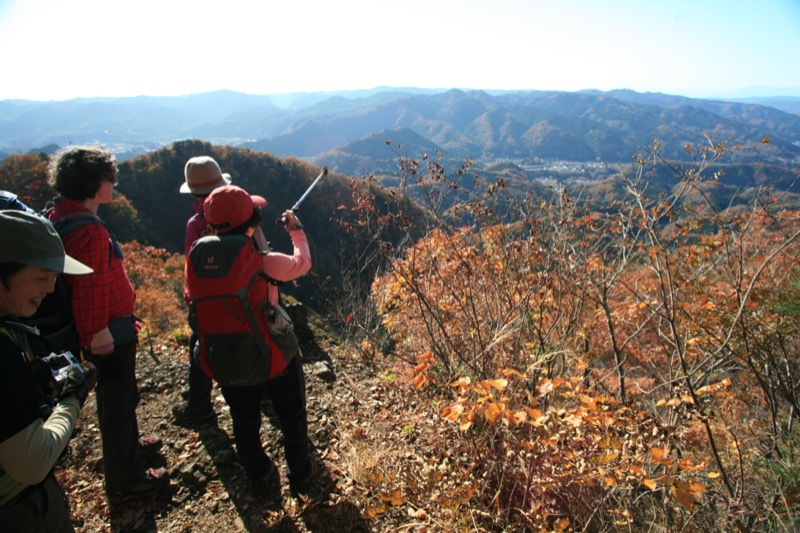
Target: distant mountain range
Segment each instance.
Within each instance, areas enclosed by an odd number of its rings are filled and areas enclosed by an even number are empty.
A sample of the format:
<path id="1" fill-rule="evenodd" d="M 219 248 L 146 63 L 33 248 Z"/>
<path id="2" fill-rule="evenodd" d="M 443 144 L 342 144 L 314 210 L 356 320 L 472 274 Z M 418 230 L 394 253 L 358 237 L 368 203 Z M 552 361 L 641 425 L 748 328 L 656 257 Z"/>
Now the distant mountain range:
<path id="1" fill-rule="evenodd" d="M 542 91 L 506 92 L 501 91 L 425 90 L 406 88 L 382 88 L 366 91 L 258 96 L 226 91 L 174 97 L 92 98 L 56 102 L 0 101 L 0 151 L 8 154 L 50 150 L 56 145 L 99 142 L 115 151 L 122 160 L 182 139 L 201 139 L 218 144 L 244 147 L 282 157 L 295 156 L 344 174 L 357 175 L 388 171 L 395 167 L 398 153 L 414 157 L 439 150 L 450 158 L 467 158 L 488 165 L 505 160 L 523 165 L 552 161 L 624 163 L 657 135 L 667 157 L 686 160 L 685 146 L 704 144 L 707 135 L 715 142 L 728 141 L 744 147 L 735 153 L 731 161 L 792 166 L 800 162 L 800 97 L 747 98 L 742 101 L 697 99 L 658 93 L 639 93 L 627 90 L 566 92 Z"/>

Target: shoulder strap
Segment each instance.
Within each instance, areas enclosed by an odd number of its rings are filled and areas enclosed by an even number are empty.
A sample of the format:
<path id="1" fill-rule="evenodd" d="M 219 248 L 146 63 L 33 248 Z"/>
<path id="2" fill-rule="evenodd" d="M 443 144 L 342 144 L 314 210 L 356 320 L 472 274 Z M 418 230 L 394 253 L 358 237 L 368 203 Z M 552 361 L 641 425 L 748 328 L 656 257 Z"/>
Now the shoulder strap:
<path id="1" fill-rule="evenodd" d="M 30 347 L 28 340 L 29 336 L 35 337 L 44 340 L 48 350 L 55 351 L 53 346 L 41 337 L 40 331 L 37 327 L 10 320 L 0 321 L 0 333 L 12 341 L 17 346 L 26 346 L 29 351 Z M 38 356 L 42 354 L 35 354 Z"/>
<path id="2" fill-rule="evenodd" d="M 53 226 L 62 238 L 63 239 L 79 227 L 89 224 L 94 223 L 104 224 L 102 220 L 95 214 L 86 212 L 79 212 L 69 214 L 53 222 Z"/>
<path id="3" fill-rule="evenodd" d="M 0 333 L 8 338 L 13 341 L 15 341 L 15 338 L 11 331 L 8 329 L 7 325 L 4 321 L 0 321 Z"/>
<path id="4" fill-rule="evenodd" d="M 109 249 L 109 266 L 111 263 L 114 254 L 122 260 L 123 256 L 120 246 L 113 234 L 108 228 L 103 220 L 94 213 L 84 212 L 77 212 L 66 215 L 52 223 L 62 239 L 66 238 L 69 234 L 78 228 L 87 224 L 96 223 L 103 225 L 108 232 L 111 242 Z"/>
<path id="5" fill-rule="evenodd" d="M 253 313 L 251 304 L 247 296 L 249 289 L 259 277 L 266 277 L 262 270 L 254 274 L 246 287 L 240 289 L 237 293 L 249 322 L 259 349 L 265 358 L 271 358 L 271 351 L 265 340 Z"/>

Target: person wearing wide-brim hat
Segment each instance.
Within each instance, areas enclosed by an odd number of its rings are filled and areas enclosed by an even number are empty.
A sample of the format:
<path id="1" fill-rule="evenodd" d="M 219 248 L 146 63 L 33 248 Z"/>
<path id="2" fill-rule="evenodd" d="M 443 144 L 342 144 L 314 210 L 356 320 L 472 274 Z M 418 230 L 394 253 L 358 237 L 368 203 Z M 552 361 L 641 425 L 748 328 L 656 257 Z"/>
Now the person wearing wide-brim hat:
<path id="1" fill-rule="evenodd" d="M 222 173 L 220 167 L 216 161 L 209 156 L 198 156 L 192 158 L 186 163 L 184 173 L 185 181 L 180 188 L 180 193 L 190 193 L 194 195 L 207 195 L 217 188 L 231 183 L 231 179 L 230 174 Z"/>
<path id="2" fill-rule="evenodd" d="M 47 294 L 53 292 L 57 275 L 62 273 L 76 275 L 91 274 L 92 269 L 66 254 L 62 241 L 50 223 L 38 215 L 18 210 L 1 210 L 0 215 L 0 407 L 0 518 L 0 523 L 6 531 L 74 532 L 64 493 L 53 475 L 54 465 L 68 444 L 82 405 L 96 382 L 95 369 L 87 362 L 82 368 L 70 367 L 61 391 L 43 389 L 34 370 L 35 359 L 24 351 L 23 332 L 15 320 L 33 315 Z"/>
<path id="3" fill-rule="evenodd" d="M 185 230 L 184 255 L 188 257 L 191 246 L 207 232 L 208 224 L 204 211 L 204 201 L 213 190 L 231 184 L 231 175 L 222 172 L 218 163 L 211 156 L 196 156 L 187 161 L 184 171 L 184 182 L 179 189 L 180 193 L 193 195 L 195 199 L 193 207 L 195 213 L 187 222 Z M 187 399 L 178 402 L 172 406 L 173 414 L 177 422 L 200 422 L 211 419 L 215 416 L 211 399 L 212 381 L 195 363 L 194 358 L 190 356 L 188 370 L 188 389 Z M 197 333 L 192 329 L 189 340 L 189 354 L 193 353 L 197 344 Z M 184 289 L 184 298 L 188 306 L 188 294 Z"/>

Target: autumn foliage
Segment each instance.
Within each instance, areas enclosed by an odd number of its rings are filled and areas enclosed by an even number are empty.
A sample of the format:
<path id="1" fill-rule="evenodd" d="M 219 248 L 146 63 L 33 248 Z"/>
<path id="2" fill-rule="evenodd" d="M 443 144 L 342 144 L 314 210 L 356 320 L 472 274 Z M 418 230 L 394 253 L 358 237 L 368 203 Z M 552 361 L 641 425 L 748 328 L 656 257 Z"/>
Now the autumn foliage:
<path id="1" fill-rule="evenodd" d="M 680 181 L 670 192 L 650 197 L 648 175 L 654 163 L 663 164 L 657 140 L 616 178 L 625 195 L 599 212 L 561 188 L 550 198 L 519 198 L 505 192 L 502 182 L 474 188 L 461 205 L 441 210 L 447 191 L 459 191 L 467 172 L 450 181 L 437 160 L 403 161 L 404 182 L 422 188 L 432 202 L 424 237 L 393 248 L 382 241 L 384 253 L 392 258 L 371 285 L 371 302 L 382 321 L 374 326 L 393 341 L 374 348 L 408 370 L 407 386 L 436 404 L 440 423 L 453 425 L 459 436 L 446 446 L 470 458 L 469 467 L 453 472 L 476 482 L 454 518 L 454 528 L 479 522 L 479 529 L 566 531 L 644 530 L 655 524 L 664 530 L 791 530 L 800 493 L 800 467 L 796 460 L 796 419 L 800 402 L 798 267 L 800 216 L 781 209 L 780 191 L 761 190 L 747 207 L 719 209 L 703 192 L 721 177 L 706 170 L 736 148 L 723 143 L 687 148 L 696 164 L 673 169 Z M 469 225 L 452 224 L 453 220 L 469 220 Z"/>
<path id="2" fill-rule="evenodd" d="M 188 338 L 187 309 L 183 299 L 183 269 L 184 259 L 181 254 L 171 254 L 163 250 L 132 241 L 121 245 L 125 259 L 126 270 L 136 292 L 135 314 L 141 319 L 152 337 Z"/>

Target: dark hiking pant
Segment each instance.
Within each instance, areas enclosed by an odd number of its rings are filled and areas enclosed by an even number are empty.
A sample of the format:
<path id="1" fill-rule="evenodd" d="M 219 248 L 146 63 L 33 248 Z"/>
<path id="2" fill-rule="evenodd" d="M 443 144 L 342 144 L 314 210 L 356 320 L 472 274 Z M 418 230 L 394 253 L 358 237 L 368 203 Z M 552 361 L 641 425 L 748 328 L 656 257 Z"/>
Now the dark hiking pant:
<path id="1" fill-rule="evenodd" d="M 300 482 L 310 473 L 309 447 L 304 375 L 299 357 L 294 357 L 282 374 L 267 382 L 266 392 L 272 403 L 281 425 L 284 452 L 287 464 L 288 475 L 290 482 Z M 233 422 L 234 438 L 238 456 L 248 476 L 254 479 L 259 479 L 265 476 L 272 467 L 272 463 L 264 450 L 260 436 L 262 414 L 260 409 L 261 399 L 266 389 L 263 384 L 246 387 L 220 387 L 229 407 Z"/>
<path id="2" fill-rule="evenodd" d="M 102 443 L 105 478 L 105 487 L 107 492 L 127 492 L 141 480 L 144 474 L 139 447 L 139 432 L 136 411 L 139 399 L 136 377 L 135 361 L 137 344 L 135 340 L 115 347 L 114 353 L 103 356 L 89 354 L 88 359 L 97 367 L 98 379 L 95 391 L 100 432 Z"/>
<path id="3" fill-rule="evenodd" d="M 187 400 L 190 407 L 200 410 L 212 409 L 211 399 L 212 383 L 211 378 L 207 376 L 197 362 L 198 358 L 197 350 L 199 350 L 198 336 L 196 332 L 192 330 L 189 341 L 189 394 Z"/>

